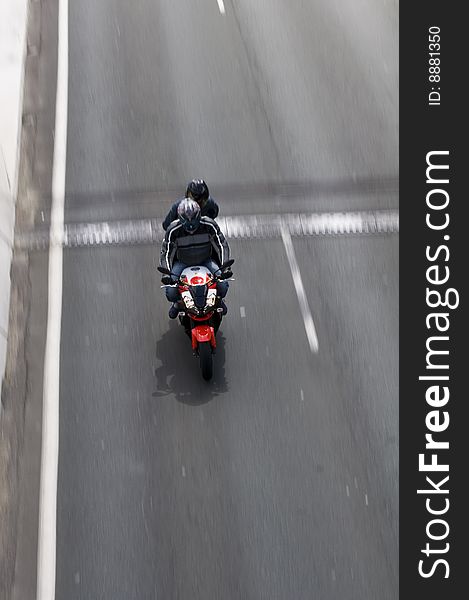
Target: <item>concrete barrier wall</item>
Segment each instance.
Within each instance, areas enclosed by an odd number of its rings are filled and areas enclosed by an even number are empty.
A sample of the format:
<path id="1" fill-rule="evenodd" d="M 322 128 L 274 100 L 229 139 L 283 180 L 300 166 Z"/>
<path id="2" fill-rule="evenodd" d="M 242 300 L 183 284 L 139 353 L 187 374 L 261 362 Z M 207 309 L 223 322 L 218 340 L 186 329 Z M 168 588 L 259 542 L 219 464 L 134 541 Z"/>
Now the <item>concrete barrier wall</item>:
<path id="1" fill-rule="evenodd" d="M 10 292 L 10 271 L 13 243 L 17 186 L 23 91 L 24 65 L 26 53 L 26 32 L 28 8 L 28 0 L 0 0 L 0 381 L 3 379 L 6 357 Z"/>

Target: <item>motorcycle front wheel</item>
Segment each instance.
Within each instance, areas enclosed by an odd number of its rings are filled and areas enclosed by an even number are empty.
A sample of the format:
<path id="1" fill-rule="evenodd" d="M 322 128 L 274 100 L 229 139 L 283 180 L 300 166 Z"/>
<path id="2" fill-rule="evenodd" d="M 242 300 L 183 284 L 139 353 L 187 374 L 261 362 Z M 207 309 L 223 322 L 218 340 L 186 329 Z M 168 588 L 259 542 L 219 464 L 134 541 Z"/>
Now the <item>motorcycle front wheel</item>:
<path id="1" fill-rule="evenodd" d="M 208 381 L 212 378 L 213 370 L 212 354 L 212 350 L 210 342 L 203 342 L 199 344 L 198 348 L 200 364 L 203 378 Z"/>

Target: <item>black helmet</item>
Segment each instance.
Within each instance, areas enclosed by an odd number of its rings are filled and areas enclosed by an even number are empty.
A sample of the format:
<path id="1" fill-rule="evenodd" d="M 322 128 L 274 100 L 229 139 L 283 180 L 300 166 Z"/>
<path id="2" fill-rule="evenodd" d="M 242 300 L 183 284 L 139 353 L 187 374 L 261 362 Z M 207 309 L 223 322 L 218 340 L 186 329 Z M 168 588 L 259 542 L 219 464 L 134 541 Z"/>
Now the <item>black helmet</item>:
<path id="1" fill-rule="evenodd" d="M 194 199 L 202 208 L 209 197 L 209 190 L 207 185 L 204 180 L 200 179 L 193 179 L 188 185 L 186 191 L 186 197 L 190 197 Z"/>
<path id="2" fill-rule="evenodd" d="M 179 220 L 185 231 L 192 234 L 196 231 L 199 226 L 201 217 L 201 209 L 198 203 L 194 200 L 190 198 L 185 198 L 179 203 L 177 211 Z"/>

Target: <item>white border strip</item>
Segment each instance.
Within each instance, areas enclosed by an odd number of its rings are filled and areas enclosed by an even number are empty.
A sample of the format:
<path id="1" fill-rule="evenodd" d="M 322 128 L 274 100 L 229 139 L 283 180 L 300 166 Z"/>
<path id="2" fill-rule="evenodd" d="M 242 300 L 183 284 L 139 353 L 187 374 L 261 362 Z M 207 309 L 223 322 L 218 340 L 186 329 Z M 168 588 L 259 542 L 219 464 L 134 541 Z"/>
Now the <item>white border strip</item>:
<path id="1" fill-rule="evenodd" d="M 222 0 L 217 0 L 218 5 L 220 13 L 224 15 L 225 14 L 225 10 L 224 1 Z"/>
<path id="2" fill-rule="evenodd" d="M 377 210 L 379 211 L 340 213 L 310 213 L 263 215 L 247 215 L 220 217 L 216 220 L 227 239 L 246 238 L 266 238 L 281 237 L 282 231 L 288 231 L 292 237 L 304 236 L 371 235 L 395 234 L 399 232 L 399 210 Z M 139 219 L 135 220 L 80 223 L 72 223 L 64 227 L 63 247 L 75 247 L 128 244 L 132 245 L 162 243 L 163 232 L 160 219 Z M 17 233 L 15 241 L 17 247 L 28 250 L 40 249 L 48 247 L 49 235 L 45 232 L 37 231 L 29 233 Z"/>
<path id="3" fill-rule="evenodd" d="M 312 353 L 317 353 L 319 349 L 318 339 L 314 323 L 303 284 L 300 271 L 290 234 L 287 230 L 282 230 L 282 239 L 284 244 L 292 275 L 293 280 L 299 303 L 310 348 Z"/>
<path id="4" fill-rule="evenodd" d="M 68 0 L 59 0 L 58 13 L 58 58 L 52 195 L 48 283 L 48 306 L 47 329 L 44 369 L 43 394 L 41 469 L 39 508 L 38 555 L 37 572 L 37 600 L 55 600 L 56 566 L 56 523 L 59 435 L 60 342 L 61 328 L 64 224 L 68 97 Z"/>
<path id="5" fill-rule="evenodd" d="M 297 213 L 269 215 L 253 215 L 233 216 L 217 218 L 220 227 L 227 238 L 250 237 L 279 237 L 285 229 L 293 236 L 316 235 L 367 234 L 394 233 L 399 231 L 399 210 L 376 210 L 378 211 L 354 212 L 316 213 Z"/>

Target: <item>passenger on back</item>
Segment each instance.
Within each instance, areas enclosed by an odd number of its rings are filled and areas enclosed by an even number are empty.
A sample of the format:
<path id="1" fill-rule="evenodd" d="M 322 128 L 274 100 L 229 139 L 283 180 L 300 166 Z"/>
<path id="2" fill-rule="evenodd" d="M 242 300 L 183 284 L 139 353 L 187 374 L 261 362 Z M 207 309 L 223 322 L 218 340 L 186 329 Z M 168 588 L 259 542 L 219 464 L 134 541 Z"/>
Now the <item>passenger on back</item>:
<path id="1" fill-rule="evenodd" d="M 208 186 L 204 180 L 200 179 L 193 179 L 187 186 L 185 198 L 189 198 L 194 200 L 199 204 L 201 211 L 201 216 L 206 216 L 212 219 L 216 219 L 220 210 L 214 199 L 210 197 Z M 163 229 L 166 231 L 172 222 L 178 219 L 178 206 L 183 199 L 179 199 L 172 206 L 169 212 L 163 222 Z"/>

